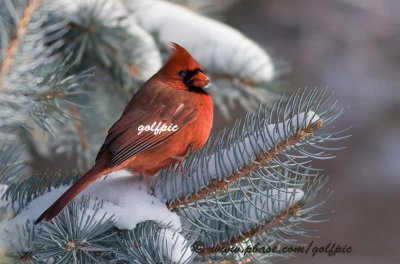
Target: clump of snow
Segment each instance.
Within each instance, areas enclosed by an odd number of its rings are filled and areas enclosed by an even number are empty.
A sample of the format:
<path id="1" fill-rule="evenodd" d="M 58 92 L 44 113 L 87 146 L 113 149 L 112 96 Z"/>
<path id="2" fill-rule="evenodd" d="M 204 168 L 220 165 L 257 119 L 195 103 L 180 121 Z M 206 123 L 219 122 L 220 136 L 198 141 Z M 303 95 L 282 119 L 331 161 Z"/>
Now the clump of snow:
<path id="1" fill-rule="evenodd" d="M 123 0 L 123 2 L 134 15 L 139 24 L 145 29 L 157 36 L 158 40 L 165 45 L 172 41 L 184 46 L 206 70 L 221 74 L 227 74 L 231 76 L 238 77 L 261 83 L 270 81 L 274 75 L 274 68 L 269 55 L 258 45 L 235 29 L 215 20 L 205 17 L 177 4 L 165 1 L 149 1 Z"/>
<path id="2" fill-rule="evenodd" d="M 106 213 L 108 217 L 112 215 L 116 222 L 116 227 L 120 229 L 133 229 L 138 223 L 149 220 L 153 220 L 168 225 L 177 230 L 181 228 L 181 223 L 178 215 L 168 210 L 165 203 L 148 193 L 146 185 L 142 182 L 140 178 L 126 171 L 120 171 L 109 175 L 102 180 L 98 180 L 76 198 L 79 203 L 83 196 L 104 200 L 103 206 L 98 212 L 96 216 L 99 220 Z M 4 252 L 14 251 L 13 245 L 18 245 L 18 226 L 24 226 L 28 220 L 31 226 L 39 215 L 46 209 L 62 194 L 69 188 L 65 186 L 58 188 L 54 188 L 49 192 L 31 201 L 19 214 L 12 218 L 6 218 L 1 225 L 0 234 L 0 255 L 4 255 Z M 183 251 L 184 237 L 177 239 L 178 243 L 173 249 L 173 256 L 182 256 Z M 171 247 L 171 242 L 166 241 L 167 245 Z M 92 209 L 88 209 L 89 214 Z"/>
<path id="3" fill-rule="evenodd" d="M 139 223 L 148 220 L 153 220 L 167 224 L 170 224 L 173 228 L 178 228 L 181 226 L 179 216 L 167 209 L 166 204 L 159 200 L 159 199 L 148 193 L 146 185 L 137 177 L 133 177 L 125 171 L 121 171 L 119 175 L 111 174 L 103 181 L 98 181 L 91 185 L 83 194 L 91 197 L 95 197 L 100 199 L 106 201 L 104 210 L 110 214 L 114 214 L 114 218 L 116 221 L 116 227 L 120 229 L 132 229 Z"/>
<path id="4" fill-rule="evenodd" d="M 308 125 L 314 123 L 315 123 L 321 119 L 314 111 L 308 111 L 306 117 L 306 122 L 305 120 L 306 125 Z"/>
<path id="5" fill-rule="evenodd" d="M 169 256 L 172 263 L 186 263 L 190 259 L 192 255 L 192 251 L 190 250 L 190 246 L 188 245 L 188 241 L 180 234 L 170 229 L 165 229 L 162 233 L 162 239 L 159 240 L 158 247 L 161 249 L 164 256 Z"/>
<path id="6" fill-rule="evenodd" d="M 211 0 L 204 0 L 200 1 L 196 0 L 173 0 L 170 2 L 176 2 L 183 5 L 192 10 L 194 10 L 199 13 L 209 16 L 215 17 L 219 17 L 221 13 L 222 12 L 227 9 L 231 6 L 236 2 L 239 0 L 217 0 L 219 1 Z"/>

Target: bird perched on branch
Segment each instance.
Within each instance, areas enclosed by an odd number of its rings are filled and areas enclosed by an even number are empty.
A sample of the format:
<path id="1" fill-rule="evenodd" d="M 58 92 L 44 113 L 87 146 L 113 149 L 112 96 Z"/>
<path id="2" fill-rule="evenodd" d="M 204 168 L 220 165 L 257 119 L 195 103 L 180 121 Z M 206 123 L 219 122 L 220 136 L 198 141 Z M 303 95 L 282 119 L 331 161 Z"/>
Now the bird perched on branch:
<path id="1" fill-rule="evenodd" d="M 109 130 L 105 141 L 97 155 L 95 165 L 79 179 L 36 220 L 35 224 L 45 220 L 49 220 L 56 216 L 70 201 L 97 179 L 112 172 L 124 169 L 150 177 L 163 168 L 179 161 L 191 150 L 200 149 L 208 140 L 212 126 L 213 118 L 213 109 L 212 98 L 205 90 L 210 84 L 210 80 L 198 62 L 182 47 L 175 43 L 171 43 L 172 55 L 162 68 L 145 83 L 132 98 L 119 119 Z"/>

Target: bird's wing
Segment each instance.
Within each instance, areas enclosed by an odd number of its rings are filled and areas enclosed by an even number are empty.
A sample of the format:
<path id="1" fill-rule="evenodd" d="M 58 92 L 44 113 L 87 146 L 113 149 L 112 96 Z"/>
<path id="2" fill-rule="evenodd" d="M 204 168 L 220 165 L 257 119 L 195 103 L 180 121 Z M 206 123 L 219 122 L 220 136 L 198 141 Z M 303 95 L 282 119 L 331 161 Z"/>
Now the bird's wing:
<path id="1" fill-rule="evenodd" d="M 181 103 L 167 104 L 148 107 L 144 110 L 140 108 L 124 113 L 118 121 L 110 128 L 106 139 L 96 158 L 96 162 L 108 148 L 110 157 L 108 166 L 112 167 L 120 164 L 129 158 L 142 152 L 153 148 L 164 142 L 177 133 L 185 126 L 193 121 L 197 118 L 198 114 L 194 106 Z M 156 135 L 153 131 L 143 131 L 139 136 L 139 126 L 151 126 L 154 122 L 167 125 L 168 126 L 172 124 L 178 126 L 178 131 L 165 131 Z"/>

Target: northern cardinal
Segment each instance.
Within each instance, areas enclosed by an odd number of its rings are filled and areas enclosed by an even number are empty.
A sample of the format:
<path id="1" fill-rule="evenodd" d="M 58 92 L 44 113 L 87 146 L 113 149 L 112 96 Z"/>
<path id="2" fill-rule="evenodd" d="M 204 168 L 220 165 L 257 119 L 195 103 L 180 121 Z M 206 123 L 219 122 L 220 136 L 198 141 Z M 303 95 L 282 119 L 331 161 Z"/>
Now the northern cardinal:
<path id="1" fill-rule="evenodd" d="M 203 71 L 199 63 L 182 47 L 175 43 L 171 43 L 172 55 L 162 68 L 145 83 L 132 98 L 119 119 L 109 130 L 104 143 L 98 153 L 93 167 L 79 179 L 36 220 L 35 225 L 43 220 L 49 220 L 56 216 L 70 201 L 97 179 L 112 172 L 124 169 L 137 173 L 142 173 L 146 178 L 153 175 L 163 168 L 180 161 L 190 150 L 200 149 L 208 140 L 212 126 L 213 118 L 213 107 L 212 98 L 205 90 L 210 84 L 210 79 Z"/>

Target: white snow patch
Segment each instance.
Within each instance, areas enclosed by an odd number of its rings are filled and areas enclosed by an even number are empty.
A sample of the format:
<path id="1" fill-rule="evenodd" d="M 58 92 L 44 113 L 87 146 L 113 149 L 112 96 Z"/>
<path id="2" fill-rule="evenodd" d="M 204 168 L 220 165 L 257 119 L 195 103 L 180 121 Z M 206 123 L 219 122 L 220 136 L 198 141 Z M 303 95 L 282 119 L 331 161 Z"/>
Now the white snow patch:
<path id="1" fill-rule="evenodd" d="M 120 171 L 109 175 L 103 180 L 99 180 L 94 183 L 77 197 L 76 201 L 80 201 L 83 195 L 104 200 L 104 204 L 96 216 L 99 220 L 107 212 L 107 217 L 113 215 L 116 222 L 116 227 L 120 229 L 133 229 L 138 223 L 149 220 L 153 220 L 164 224 L 168 224 L 174 229 L 180 229 L 181 225 L 180 219 L 178 215 L 168 210 L 165 203 L 148 193 L 146 185 L 138 178 L 126 171 Z M 17 244 L 18 246 L 18 233 L 17 226 L 22 226 L 29 220 L 31 226 L 43 211 L 49 207 L 58 197 L 66 191 L 68 187 L 64 186 L 59 188 L 54 188 L 49 192 L 33 200 L 16 216 L 10 219 L 5 219 L 5 222 L 0 225 L 0 238 L 0 256 L 5 252 L 14 251 Z M 183 247 L 176 246 L 173 253 L 177 255 L 183 255 L 179 251 Z M 182 242 L 183 237 L 178 240 Z M 87 212 L 91 213 L 91 208 Z"/>
<path id="2" fill-rule="evenodd" d="M 196 13 L 180 5 L 165 1 L 153 1 L 121 0 L 131 12 L 132 11 L 139 24 L 146 30 L 156 35 L 158 40 L 166 46 L 170 42 L 175 42 L 181 45 L 188 50 L 199 63 L 208 71 L 240 77 L 261 83 L 270 81 L 274 75 L 274 68 L 270 57 L 261 47 L 237 30 L 222 23 Z"/>
<path id="3" fill-rule="evenodd" d="M 109 202 L 104 205 L 103 210 L 110 214 L 114 214 L 117 228 L 122 229 L 132 229 L 139 223 L 148 220 L 153 220 L 167 224 L 171 224 L 175 228 L 180 228 L 180 220 L 177 214 L 173 213 L 167 209 L 166 205 L 157 198 L 147 192 L 147 186 L 136 177 L 127 177 L 122 173 L 115 178 L 111 174 L 103 181 L 94 182 L 83 194 L 91 197 L 95 197 Z"/>
<path id="4" fill-rule="evenodd" d="M 187 263 L 192 254 L 192 252 L 187 244 L 187 240 L 180 234 L 169 229 L 165 229 L 162 235 L 164 239 L 159 241 L 158 247 L 162 250 L 164 256 L 169 256 L 172 263 Z"/>

